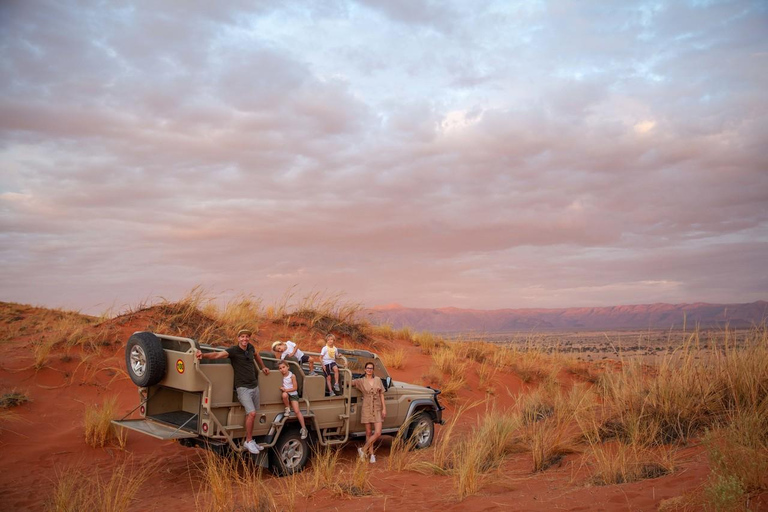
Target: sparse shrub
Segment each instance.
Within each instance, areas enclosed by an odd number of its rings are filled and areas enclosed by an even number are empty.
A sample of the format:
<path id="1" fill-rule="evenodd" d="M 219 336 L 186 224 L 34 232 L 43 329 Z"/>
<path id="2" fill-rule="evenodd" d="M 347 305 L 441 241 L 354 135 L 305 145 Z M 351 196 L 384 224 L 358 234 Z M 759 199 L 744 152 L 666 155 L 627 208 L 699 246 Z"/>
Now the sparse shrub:
<path id="1" fill-rule="evenodd" d="M 729 511 L 744 510 L 744 505 L 747 498 L 747 494 L 739 478 L 735 475 L 714 474 L 710 479 L 705 489 L 705 497 L 707 504 L 717 511 Z"/>

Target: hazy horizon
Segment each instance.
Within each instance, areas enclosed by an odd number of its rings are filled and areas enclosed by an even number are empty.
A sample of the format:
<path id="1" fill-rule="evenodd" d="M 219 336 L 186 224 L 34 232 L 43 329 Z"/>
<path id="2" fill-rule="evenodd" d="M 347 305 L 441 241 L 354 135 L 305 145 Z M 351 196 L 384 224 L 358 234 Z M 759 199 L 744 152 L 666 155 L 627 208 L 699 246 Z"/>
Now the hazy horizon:
<path id="1" fill-rule="evenodd" d="M 367 0 L 229 2 L 223 3 L 131 0 L 118 3 L 12 0 L 0 3 L 0 242 L 0 300 L 96 312 L 162 297 L 176 301 L 197 285 L 225 300 L 243 292 L 273 303 L 289 291 L 299 298 L 316 290 L 370 306 L 396 303 L 422 308 L 451 307 L 479 309 L 587 307 L 659 303 L 746 303 L 767 298 L 768 287 L 768 4 L 757 0 L 624 2 Z"/>

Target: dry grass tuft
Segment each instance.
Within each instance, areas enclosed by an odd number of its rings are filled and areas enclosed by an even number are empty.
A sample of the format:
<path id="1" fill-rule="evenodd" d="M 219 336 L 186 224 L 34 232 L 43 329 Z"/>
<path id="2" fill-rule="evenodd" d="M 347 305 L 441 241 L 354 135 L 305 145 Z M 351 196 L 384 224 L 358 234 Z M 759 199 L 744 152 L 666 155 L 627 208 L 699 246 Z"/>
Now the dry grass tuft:
<path id="1" fill-rule="evenodd" d="M 592 482 L 598 485 L 610 485 L 627 483 L 650 478 L 655 478 L 674 472 L 674 450 L 655 450 L 638 445 L 628 445 L 616 442 L 603 444 L 593 443 L 587 451 L 587 460 L 592 472 Z"/>
<path id="2" fill-rule="evenodd" d="M 373 495 L 375 491 L 370 481 L 370 465 L 367 459 L 355 457 L 355 462 L 351 473 L 345 474 L 339 482 L 332 488 L 332 494 L 339 497 L 356 497 Z"/>
<path id="3" fill-rule="evenodd" d="M 101 406 L 97 405 L 87 406 L 85 413 L 84 426 L 86 443 L 93 447 L 103 447 L 110 441 L 117 440 L 120 445 L 125 443 L 117 435 L 115 427 L 111 422 L 115 415 L 117 401 L 115 397 L 111 397 L 104 400 Z"/>
<path id="4" fill-rule="evenodd" d="M 93 469 L 88 472 L 77 469 L 71 469 L 64 471 L 57 471 L 52 494 L 46 503 L 46 510 L 58 512 L 78 512 L 88 510 L 97 510 L 103 512 L 121 512 L 129 510 L 141 487 L 148 480 L 155 467 L 142 462 L 138 469 L 129 456 L 116 464 L 106 479 L 101 469 Z"/>
<path id="5" fill-rule="evenodd" d="M 267 511 L 286 510 L 284 506 L 277 504 L 272 490 L 262 480 L 260 467 L 243 458 L 237 457 L 226 458 L 220 457 L 212 452 L 206 450 L 198 467 L 202 477 L 202 481 L 195 497 L 196 505 L 196 510 L 216 512 L 226 510 L 238 510 L 260 512 Z"/>
<path id="6" fill-rule="evenodd" d="M 312 492 L 317 491 L 326 487 L 337 478 L 337 468 L 340 451 L 333 447 L 322 447 L 318 445 L 314 450 L 314 455 L 311 459 L 311 464 L 310 481 Z"/>
<path id="7" fill-rule="evenodd" d="M 417 437 L 424 430 L 415 430 L 407 439 L 406 437 L 410 426 L 410 422 L 405 422 L 399 429 L 391 444 L 388 461 L 388 466 L 389 470 L 402 471 L 409 465 L 413 458 L 413 450 L 417 442 Z"/>
<path id="8" fill-rule="evenodd" d="M 431 354 L 437 350 L 445 347 L 446 343 L 443 339 L 427 331 L 411 334 L 410 338 L 413 344 L 419 347 L 424 354 Z"/>
<path id="9" fill-rule="evenodd" d="M 407 355 L 405 350 L 401 349 L 396 349 L 391 351 L 380 354 L 380 357 L 385 366 L 389 369 L 403 369 L 405 365 Z"/>

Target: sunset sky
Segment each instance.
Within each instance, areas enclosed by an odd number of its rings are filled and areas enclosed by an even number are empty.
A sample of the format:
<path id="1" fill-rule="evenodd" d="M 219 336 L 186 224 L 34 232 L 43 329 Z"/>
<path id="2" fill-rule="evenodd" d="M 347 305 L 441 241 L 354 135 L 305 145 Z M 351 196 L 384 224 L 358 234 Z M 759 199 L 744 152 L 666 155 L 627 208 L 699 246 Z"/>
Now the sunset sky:
<path id="1" fill-rule="evenodd" d="M 0 300 L 98 312 L 163 297 L 175 301 L 196 285 L 223 299 L 243 292 L 272 302 L 290 291 L 297 297 L 315 290 L 371 306 L 394 302 L 415 307 L 505 308 L 591 306 L 661 302 L 748 302 L 768 297 L 768 1 L 449 1 L 445 0 L 211 1 L 4 1 L 0 10 Z"/>

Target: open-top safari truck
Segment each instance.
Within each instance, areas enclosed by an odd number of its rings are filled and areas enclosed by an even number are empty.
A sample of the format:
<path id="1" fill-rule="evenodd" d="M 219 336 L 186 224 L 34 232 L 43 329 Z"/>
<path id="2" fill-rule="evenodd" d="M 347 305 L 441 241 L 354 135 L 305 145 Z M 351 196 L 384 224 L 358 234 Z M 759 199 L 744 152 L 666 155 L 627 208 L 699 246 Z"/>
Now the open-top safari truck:
<path id="1" fill-rule="evenodd" d="M 365 363 L 371 361 L 375 366 L 375 374 L 384 382 L 387 413 L 382 433 L 394 435 L 405 424 L 405 435 L 412 438 L 416 448 L 423 448 L 432 444 L 435 423 L 442 424 L 442 408 L 438 400 L 439 390 L 393 381 L 378 355 L 368 351 L 339 349 L 341 394 L 327 394 L 324 375 L 308 375 L 307 369 L 292 358 L 286 358 L 292 373 L 296 376 L 300 399 L 300 407 L 310 434 L 307 439 L 301 439 L 296 415 L 285 415 L 281 394 L 282 377 L 276 369 L 278 361 L 271 352 L 261 352 L 264 363 L 272 370 L 267 376 L 259 372 L 261 407 L 256 413 L 252 437 L 266 450 L 255 456 L 261 465 L 268 466 L 277 474 L 291 474 L 302 470 L 311 454 L 310 444 L 325 446 L 344 443 L 353 438 L 366 435 L 364 425 L 360 423 L 360 392 L 350 384 L 351 380 L 362 376 Z M 175 440 L 187 447 L 201 446 L 221 453 L 236 452 L 251 455 L 242 445 L 245 435 L 245 410 L 238 401 L 233 389 L 233 369 L 228 359 L 195 359 L 196 349 L 206 352 L 224 349 L 200 344 L 193 339 L 147 332 L 136 332 L 129 339 L 125 351 L 127 369 L 132 380 L 139 388 L 139 405 L 125 417 L 138 410 L 139 418 L 114 420 L 117 425 L 165 440 Z"/>

